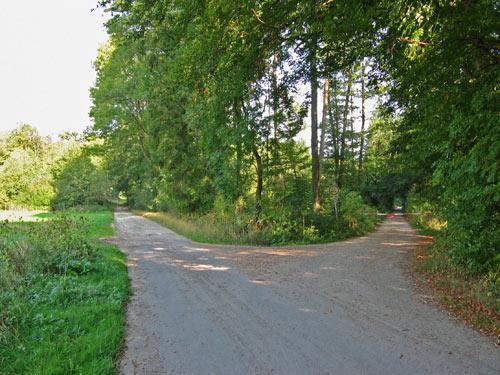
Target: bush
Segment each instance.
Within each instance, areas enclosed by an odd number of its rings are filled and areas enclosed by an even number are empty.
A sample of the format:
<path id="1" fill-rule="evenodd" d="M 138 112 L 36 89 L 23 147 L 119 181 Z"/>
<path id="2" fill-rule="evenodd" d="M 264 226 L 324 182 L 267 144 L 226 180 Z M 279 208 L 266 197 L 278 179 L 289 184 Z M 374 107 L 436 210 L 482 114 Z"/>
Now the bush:
<path id="1" fill-rule="evenodd" d="M 376 211 L 364 203 L 359 194 L 354 192 L 343 192 L 340 196 L 341 214 L 337 219 L 328 208 L 323 213 L 317 213 L 310 210 L 299 212 L 291 209 L 275 207 L 267 205 L 262 214 L 257 219 L 251 205 L 245 205 L 243 199 L 231 203 L 219 197 L 215 200 L 213 210 L 205 215 L 184 215 L 171 211 L 167 213 L 150 212 L 144 215 L 190 238 L 200 242 L 221 243 L 232 243 L 258 245 L 265 245 L 299 243 L 303 244 L 333 241 L 360 234 L 373 230 L 377 221 Z"/>
<path id="2" fill-rule="evenodd" d="M 373 230 L 377 221 L 376 210 L 364 203 L 364 202 L 359 193 L 350 191 L 344 191 L 346 190 L 340 192 L 340 208 L 341 218 L 351 234 L 361 234 Z"/>
<path id="3" fill-rule="evenodd" d="M 500 255 L 498 251 L 500 234 L 499 224 L 500 216 L 490 201 L 486 200 L 481 201 L 482 192 L 477 192 L 473 206 L 470 201 L 474 200 L 469 197 L 474 190 L 470 189 L 463 192 L 469 202 L 462 201 L 457 197 L 446 205 L 435 203 L 415 193 L 411 193 L 408 198 L 408 212 L 411 222 L 420 229 L 430 234 L 438 237 L 440 243 L 446 244 L 447 255 L 454 266 L 471 274 L 486 274 L 490 272 L 500 275 Z"/>
<path id="4" fill-rule="evenodd" d="M 3 165 L 0 165 L 0 207 L 4 208 L 15 207 L 28 207 L 37 208 L 48 207 L 54 195 L 50 172 L 48 169 L 48 164 L 36 158 L 31 151 L 20 149 L 16 149 L 11 153 Z"/>
<path id="5" fill-rule="evenodd" d="M 440 217 L 438 205 L 432 203 L 428 200 L 413 192 L 409 193 L 407 201 L 407 208 L 406 212 L 409 217 L 411 223 L 419 228 L 435 235 L 439 230 L 445 229 L 447 224 L 445 220 Z"/>
<path id="6" fill-rule="evenodd" d="M 104 206 L 109 205 L 113 197 L 113 193 L 112 184 L 105 171 L 93 162 L 89 156 L 84 154 L 78 154 L 67 163 L 61 172 L 56 178 L 55 183 L 57 193 L 52 203 L 53 209 L 62 209 L 71 207 L 84 206 L 100 205 Z"/>

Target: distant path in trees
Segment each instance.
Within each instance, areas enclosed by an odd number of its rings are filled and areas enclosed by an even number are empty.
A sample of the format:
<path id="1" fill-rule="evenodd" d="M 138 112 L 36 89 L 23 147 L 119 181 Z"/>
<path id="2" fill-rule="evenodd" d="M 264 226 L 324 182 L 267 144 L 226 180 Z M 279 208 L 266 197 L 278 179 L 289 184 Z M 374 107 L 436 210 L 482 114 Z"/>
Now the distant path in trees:
<path id="1" fill-rule="evenodd" d="M 116 212 L 117 243 L 127 256 L 134 293 L 128 307 L 126 345 L 120 367 L 123 374 L 492 374 L 500 374 L 500 353 L 491 340 L 454 321 L 428 301 L 429 297 L 418 292 L 405 272 L 412 250 L 429 240 L 415 233 L 402 217 L 390 217 L 371 235 L 326 245 L 278 247 L 218 246 L 195 243 L 153 222 L 126 212 Z"/>

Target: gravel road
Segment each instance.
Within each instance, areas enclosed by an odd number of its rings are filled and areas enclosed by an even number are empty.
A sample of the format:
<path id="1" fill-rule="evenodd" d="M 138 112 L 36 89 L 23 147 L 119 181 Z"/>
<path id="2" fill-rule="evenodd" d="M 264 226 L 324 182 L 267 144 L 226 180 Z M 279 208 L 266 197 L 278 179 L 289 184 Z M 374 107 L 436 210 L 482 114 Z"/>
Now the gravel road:
<path id="1" fill-rule="evenodd" d="M 389 218 L 371 235 L 327 245 L 264 248 L 260 247 L 211 245 L 195 243 L 149 220 L 124 212 L 116 212 L 117 244 L 126 253 L 133 291 L 127 314 L 128 330 L 120 370 L 124 374 L 436 374 L 500 374 L 500 352 L 491 339 L 482 336 L 452 319 L 430 302 L 430 297 L 417 290 L 406 272 L 410 252 L 430 239 L 417 235 L 401 217 Z"/>

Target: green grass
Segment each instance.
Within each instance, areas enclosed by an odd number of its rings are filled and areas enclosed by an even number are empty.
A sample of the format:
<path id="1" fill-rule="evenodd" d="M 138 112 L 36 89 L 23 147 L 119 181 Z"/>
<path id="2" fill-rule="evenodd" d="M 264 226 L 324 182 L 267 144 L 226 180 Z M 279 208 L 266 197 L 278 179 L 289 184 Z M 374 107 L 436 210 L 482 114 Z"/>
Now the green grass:
<path id="1" fill-rule="evenodd" d="M 156 222 L 194 241 L 202 243 L 237 244 L 244 242 L 242 236 L 237 233 L 231 225 L 217 225 L 217 223 L 211 223 L 200 221 L 186 217 L 182 217 L 171 213 L 158 212 L 154 212 L 134 210 L 133 212 L 138 215 L 143 216 Z"/>
<path id="2" fill-rule="evenodd" d="M 96 238 L 112 235 L 112 213 L 108 211 L 90 212 L 78 212 L 74 211 L 56 215 L 50 213 L 38 215 L 49 220 L 42 222 L 0 224 L 0 323 L 0 374 L 111 374 L 115 372 L 115 362 L 123 341 L 125 315 L 124 310 L 129 291 L 129 285 L 124 256 L 116 247 L 99 243 Z"/>
<path id="3" fill-rule="evenodd" d="M 270 225 L 264 225 L 252 222 L 254 219 L 240 215 L 221 218 L 214 215 L 198 216 L 180 215 L 169 212 L 158 212 L 134 210 L 135 214 L 148 218 L 194 241 L 202 243 L 269 246 L 284 246 L 334 242 L 355 236 L 364 234 L 374 230 L 379 219 L 376 215 L 372 215 L 368 218 L 355 229 L 343 228 L 332 228 L 323 235 L 319 235 L 318 230 L 311 226 L 294 223 L 285 223 Z M 295 231 L 289 230 L 293 224 Z"/>
<path id="4" fill-rule="evenodd" d="M 76 221 L 84 221 L 82 228 L 86 231 L 86 235 L 90 238 L 94 238 L 109 237 L 113 235 L 113 229 L 111 225 L 113 221 L 113 215 L 112 211 L 105 210 L 97 211 L 65 210 L 67 211 L 57 213 L 51 212 L 46 212 L 34 215 L 36 218 L 47 219 L 52 219 L 63 216 Z"/>

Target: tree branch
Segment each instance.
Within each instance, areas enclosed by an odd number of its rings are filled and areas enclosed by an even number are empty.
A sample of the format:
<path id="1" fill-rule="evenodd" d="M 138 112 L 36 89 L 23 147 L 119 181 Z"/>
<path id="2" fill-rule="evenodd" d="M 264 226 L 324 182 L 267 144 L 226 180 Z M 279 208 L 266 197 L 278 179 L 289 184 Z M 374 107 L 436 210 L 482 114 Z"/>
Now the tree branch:
<path id="1" fill-rule="evenodd" d="M 398 40 L 401 41 L 412 44 L 417 44 L 423 46 L 431 45 L 434 43 L 427 41 L 423 41 L 412 39 L 405 37 L 399 37 Z"/>
<path id="2" fill-rule="evenodd" d="M 255 10 L 255 9 L 252 8 L 251 10 L 257 20 L 261 23 L 265 25 L 266 24 L 260 17 Z"/>

